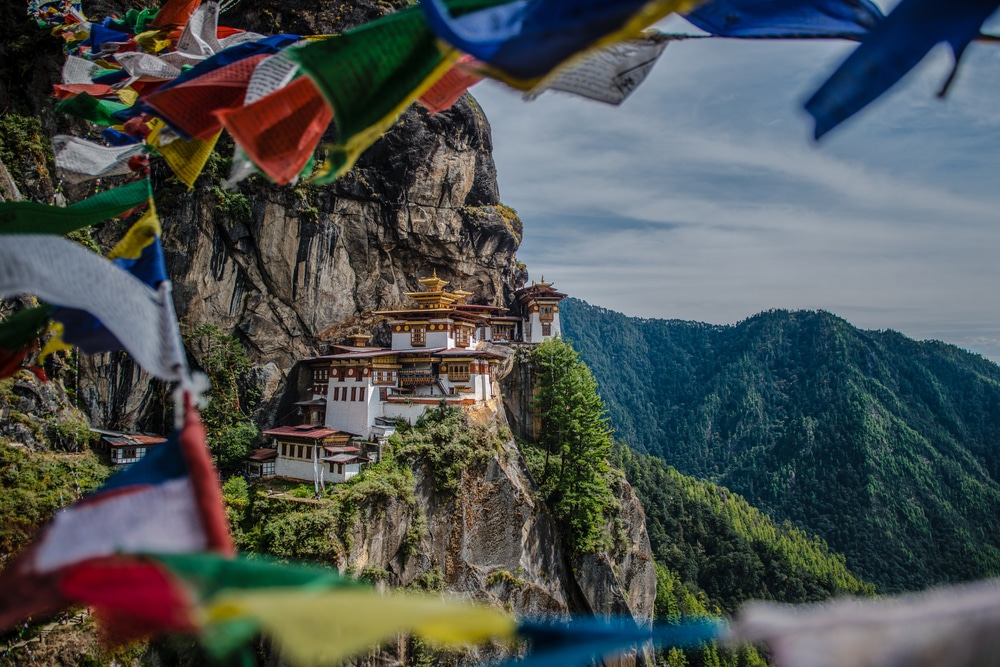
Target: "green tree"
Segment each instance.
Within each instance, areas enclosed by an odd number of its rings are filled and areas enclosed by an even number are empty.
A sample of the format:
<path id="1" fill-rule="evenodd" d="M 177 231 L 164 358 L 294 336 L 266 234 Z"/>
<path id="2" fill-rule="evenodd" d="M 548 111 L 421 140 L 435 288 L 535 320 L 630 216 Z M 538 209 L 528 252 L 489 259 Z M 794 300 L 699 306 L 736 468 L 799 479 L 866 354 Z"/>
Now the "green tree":
<path id="1" fill-rule="evenodd" d="M 607 460 L 611 447 L 612 439 L 604 404 L 598 393 L 596 380 L 574 349 L 558 337 L 539 345 L 530 357 L 536 374 L 538 390 L 534 400 L 534 408 L 542 420 L 538 441 L 544 452 L 544 465 L 539 482 L 548 502 L 563 526 L 572 549 L 579 553 L 595 552 L 603 545 L 606 513 L 615 503 L 607 478 L 609 467 Z"/>
<path id="2" fill-rule="evenodd" d="M 236 470 L 259 438 L 259 431 L 252 421 L 249 413 L 259 397 L 259 388 L 253 376 L 253 366 L 238 339 L 225 333 L 217 326 L 205 323 L 185 338 L 187 342 L 200 350 L 202 367 L 209 377 L 212 385 L 209 394 L 209 405 L 200 413 L 206 428 L 209 446 L 218 467 L 224 472 Z"/>

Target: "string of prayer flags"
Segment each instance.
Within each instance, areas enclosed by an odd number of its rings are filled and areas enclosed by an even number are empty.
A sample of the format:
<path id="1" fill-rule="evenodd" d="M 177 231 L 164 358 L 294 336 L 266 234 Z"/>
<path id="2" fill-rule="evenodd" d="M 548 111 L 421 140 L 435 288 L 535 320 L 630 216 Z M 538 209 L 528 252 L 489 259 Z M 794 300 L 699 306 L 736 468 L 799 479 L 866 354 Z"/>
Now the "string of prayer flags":
<path id="1" fill-rule="evenodd" d="M 869 0 L 708 0 L 683 16 L 699 28 L 716 36 L 738 38 L 835 38 L 860 40 L 884 18 L 880 8 Z"/>
<path id="2" fill-rule="evenodd" d="M 164 281 L 156 291 L 117 265 L 62 237 L 47 235 L 22 235 L 7 237 L 0 246 L 0 298 L 30 293 L 51 304 L 87 311 L 98 319 L 142 368 L 154 376 L 167 381 L 183 381 L 186 376 L 186 363 L 170 292 L 169 282 Z"/>
<path id="3" fill-rule="evenodd" d="M 815 118 L 814 137 L 818 139 L 869 104 L 894 85 L 921 60 L 939 42 L 948 42 L 955 58 L 953 69 L 942 90 L 942 95 L 955 76 L 964 49 L 978 34 L 984 22 L 1000 5 L 999 0 L 955 0 L 945 3 L 938 0 L 902 0 L 884 21 L 879 23 L 836 71 L 805 104 L 805 110 Z"/>
<path id="4" fill-rule="evenodd" d="M 337 132 L 337 143 L 329 148 L 327 162 L 315 178 L 317 183 L 329 183 L 351 168 L 363 150 L 380 137 L 404 110 L 445 72 L 458 54 L 453 52 L 447 58 L 438 47 L 433 34 L 428 29 L 418 7 L 407 8 L 341 34 L 291 50 L 289 54 L 312 80 L 332 108 Z"/>
<path id="5" fill-rule="evenodd" d="M 571 58 L 589 49 L 607 45 L 632 36 L 671 12 L 688 10 L 697 4 L 697 0 L 579 0 L 569 3 L 558 0 L 519 0 L 461 16 L 452 16 L 442 0 L 425 0 L 421 3 L 431 27 L 443 41 L 485 63 L 494 75 L 517 88 L 528 89 L 536 85 L 540 79 Z"/>
<path id="6" fill-rule="evenodd" d="M 395 13 L 341 34 L 290 50 L 289 54 L 312 80 L 333 109 L 338 142 L 329 148 L 327 161 L 312 180 L 320 184 L 331 182 L 351 168 L 361 153 L 384 133 L 401 113 L 444 75 L 459 56 L 457 52 L 440 48 L 419 7 L 407 7 Z M 496 5 L 504 0 L 449 0 L 449 7 L 458 15 Z"/>
<path id="7" fill-rule="evenodd" d="M 464 55 L 432 86 L 421 96 L 417 99 L 432 115 L 448 109 L 472 86 L 482 80 L 483 76 L 475 72 L 472 67 L 476 61 L 470 56 Z"/>
<path id="8" fill-rule="evenodd" d="M 992 580 L 875 600 L 842 599 L 818 604 L 792 605 L 758 602 L 747 603 L 739 610 L 728 638 L 734 642 L 764 642 L 769 646 L 775 667 L 928 667 L 945 664 L 951 667 L 971 667 L 996 663 L 1000 650 L 1000 582 Z"/>
<path id="9" fill-rule="evenodd" d="M 125 213 L 132 209 L 145 204 L 153 198 L 149 179 L 143 179 L 98 194 L 66 207 L 59 207 L 30 202 L 0 202 L 0 235 L 11 234 L 48 234 L 63 235 Z"/>
<path id="10" fill-rule="evenodd" d="M 155 208 L 151 203 L 148 210 L 128 231 L 108 255 L 108 259 L 155 291 L 167 279 L 167 275 L 161 242 L 161 227 Z M 57 322 L 52 335 L 39 355 L 42 360 L 53 352 L 75 346 L 87 354 L 93 354 L 119 349 L 123 346 L 108 329 L 93 315 L 83 310 L 59 307 L 52 310 L 51 318 Z"/>
<path id="11" fill-rule="evenodd" d="M 333 118 L 332 111 L 309 78 L 301 76 L 288 85 L 248 105 L 217 112 L 218 118 L 251 161 L 280 186 L 286 184 L 297 178 L 309 161 L 323 134 Z"/>
<path id="12" fill-rule="evenodd" d="M 558 665 L 566 667 L 585 666 L 603 658 L 614 658 L 651 640 L 657 647 L 695 648 L 720 638 L 726 628 L 719 620 L 704 618 L 675 623 L 640 626 L 630 617 L 608 618 L 589 617 L 563 621 L 541 622 L 522 622 L 518 627 L 518 636 L 531 642 L 528 654 L 523 660 L 513 660 L 503 663 L 502 667 L 547 667 Z"/>
<path id="13" fill-rule="evenodd" d="M 665 49 L 669 41 L 677 38 L 657 31 L 648 31 L 639 38 L 622 41 L 607 47 L 591 51 L 545 78 L 538 86 L 525 93 L 525 99 L 532 100 L 546 90 L 555 90 L 613 105 L 619 105 L 643 82 Z"/>
<path id="14" fill-rule="evenodd" d="M 208 140 L 194 139 L 186 140 L 170 133 L 165 123 L 158 119 L 152 119 L 149 124 L 151 129 L 146 142 L 151 146 L 162 156 L 176 176 L 190 188 L 193 188 L 198 177 L 204 168 L 221 133 L 221 130 Z"/>
<path id="15" fill-rule="evenodd" d="M 235 62 L 175 86 L 158 90 L 145 98 L 146 104 L 154 110 L 158 116 L 187 136 L 207 141 L 217 135 L 223 126 L 214 112 L 243 105 L 247 87 L 256 65 L 267 56 L 259 54 Z"/>
<path id="16" fill-rule="evenodd" d="M 110 478 L 102 487 L 75 504 L 58 512 L 36 540 L 0 573 L 0 627 L 8 627 L 28 617 L 57 610 L 88 598 L 80 593 L 90 590 L 101 569 L 114 571 L 114 564 L 131 561 L 127 555 L 153 551 L 169 554 L 212 551 L 227 557 L 234 553 L 215 472 L 208 453 L 203 426 L 188 394 L 185 401 L 182 428 L 163 443 L 151 449 L 144 458 Z M 155 590 L 162 580 L 142 583 L 133 578 L 129 592 L 120 603 L 129 604 L 129 614 L 114 614 L 114 604 L 108 604 L 111 617 L 125 625 L 109 629 L 122 638 L 145 634 L 161 625 L 177 625 L 186 621 L 175 613 L 182 604 L 144 606 L 142 601 L 155 601 L 162 590 Z M 101 582 L 107 587 L 113 583 L 107 577 Z"/>
<path id="17" fill-rule="evenodd" d="M 68 182 L 75 183 L 116 175 L 128 174 L 132 172 L 129 162 L 130 157 L 145 155 L 143 146 L 136 144 L 114 147 L 103 146 L 80 138 L 68 135 L 56 135 L 52 141 L 56 166 Z"/>

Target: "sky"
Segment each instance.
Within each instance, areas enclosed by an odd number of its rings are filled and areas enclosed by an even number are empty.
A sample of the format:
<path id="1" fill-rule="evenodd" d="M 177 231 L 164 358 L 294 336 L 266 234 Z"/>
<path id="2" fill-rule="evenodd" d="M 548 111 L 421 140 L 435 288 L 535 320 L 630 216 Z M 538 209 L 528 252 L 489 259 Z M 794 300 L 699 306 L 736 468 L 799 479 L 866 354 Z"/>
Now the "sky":
<path id="1" fill-rule="evenodd" d="M 812 122 L 801 106 L 855 46 L 848 42 L 697 39 L 671 43 L 643 85 L 619 108 L 551 92 L 530 103 L 502 84 L 486 81 L 471 90 L 491 122 L 501 198 L 521 216 L 525 232 L 517 257 L 527 264 L 531 281 L 544 279 L 571 296 L 633 316 L 730 324 L 771 308 L 827 310 L 864 329 L 894 329 L 916 339 L 939 339 L 1000 361 L 1000 86 L 1000 44 L 973 44 L 946 99 L 935 97 L 951 66 L 951 52 L 939 46 L 910 75 L 870 107 L 816 143 L 812 139 Z M 675 17 L 657 26 L 667 32 L 700 32 Z"/>

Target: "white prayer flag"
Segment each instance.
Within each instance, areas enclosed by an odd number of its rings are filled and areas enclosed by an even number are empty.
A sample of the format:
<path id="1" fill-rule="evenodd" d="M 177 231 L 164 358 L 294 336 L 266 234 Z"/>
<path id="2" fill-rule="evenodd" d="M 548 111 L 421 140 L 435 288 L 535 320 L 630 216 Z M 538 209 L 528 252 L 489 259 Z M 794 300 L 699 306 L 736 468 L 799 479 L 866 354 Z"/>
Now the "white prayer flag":
<path id="1" fill-rule="evenodd" d="M 56 166 L 61 170 L 64 178 L 73 184 L 91 179 L 131 173 L 127 162 L 131 157 L 143 155 L 143 144 L 135 144 L 118 147 L 108 147 L 68 135 L 56 135 L 52 141 Z"/>
<path id="2" fill-rule="evenodd" d="M 47 235 L 6 236 L 0 246 L 0 299 L 28 292 L 52 304 L 86 311 L 101 321 L 144 370 L 165 381 L 182 381 L 186 376 L 186 364 L 170 291 L 169 281 L 164 281 L 156 291 L 112 262 L 63 237 Z"/>
<path id="3" fill-rule="evenodd" d="M 620 42 L 609 47 L 595 51 L 557 70 L 533 89 L 523 94 L 526 100 L 536 99 L 544 90 L 556 90 L 618 106 L 642 83 L 666 47 L 672 37 L 663 33 L 652 31 L 637 39 Z"/>
<path id="4" fill-rule="evenodd" d="M 1000 660 L 1000 582 L 995 580 L 968 585 L 942 588 L 924 593 L 872 600 L 849 599 L 809 605 L 784 605 L 760 602 L 749 603 L 741 608 L 731 628 L 731 640 L 743 642 L 764 642 L 770 647 L 776 667 L 962 667 L 996 665 Z"/>

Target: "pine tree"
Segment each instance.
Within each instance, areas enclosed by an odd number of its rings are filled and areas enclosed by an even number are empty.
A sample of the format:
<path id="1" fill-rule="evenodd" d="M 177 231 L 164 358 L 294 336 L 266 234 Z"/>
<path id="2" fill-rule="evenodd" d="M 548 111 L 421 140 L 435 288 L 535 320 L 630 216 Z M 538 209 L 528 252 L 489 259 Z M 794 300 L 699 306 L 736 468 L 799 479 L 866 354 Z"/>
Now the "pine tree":
<path id="1" fill-rule="evenodd" d="M 608 466 L 607 459 L 612 445 L 612 435 L 603 401 L 598 393 L 596 380 L 574 349 L 557 337 L 538 346 L 531 354 L 538 387 L 533 406 L 542 421 L 538 444 L 545 450 L 545 461 L 540 482 L 547 499 L 564 528 L 572 549 L 579 553 L 595 552 L 603 545 L 605 513 L 615 502 L 607 481 Z"/>

